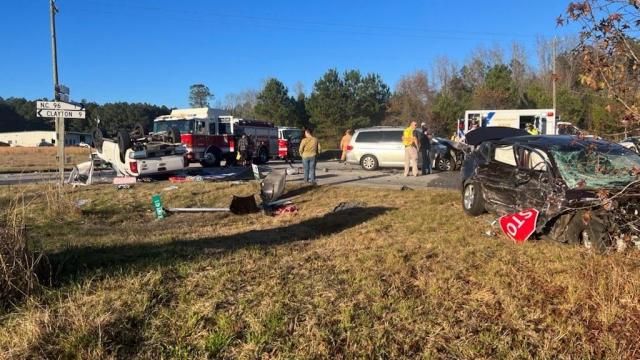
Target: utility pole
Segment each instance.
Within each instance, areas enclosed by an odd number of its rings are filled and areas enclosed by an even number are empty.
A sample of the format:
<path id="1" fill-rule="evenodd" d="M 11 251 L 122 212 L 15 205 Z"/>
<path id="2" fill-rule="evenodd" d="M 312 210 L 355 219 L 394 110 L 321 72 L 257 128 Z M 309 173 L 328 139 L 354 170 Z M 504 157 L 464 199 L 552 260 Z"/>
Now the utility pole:
<path id="1" fill-rule="evenodd" d="M 556 53 L 557 39 L 555 36 L 553 42 L 552 55 L 553 59 L 551 60 L 553 61 L 552 66 L 552 89 L 553 107 L 555 114 L 553 115 L 557 117 L 557 112 L 556 93 L 556 84 L 557 80 L 556 65 Z"/>
<path id="2" fill-rule="evenodd" d="M 50 0 L 50 15 L 51 37 L 52 58 L 54 91 L 54 100 L 59 101 L 59 84 L 57 58 L 57 42 L 56 35 L 55 16 L 58 10 L 55 5 L 55 0 Z M 60 178 L 60 185 L 64 184 L 64 170 L 65 158 L 64 149 L 65 141 L 64 137 L 65 133 L 64 118 L 59 116 L 54 118 L 55 122 L 57 149 L 57 159 Z"/>

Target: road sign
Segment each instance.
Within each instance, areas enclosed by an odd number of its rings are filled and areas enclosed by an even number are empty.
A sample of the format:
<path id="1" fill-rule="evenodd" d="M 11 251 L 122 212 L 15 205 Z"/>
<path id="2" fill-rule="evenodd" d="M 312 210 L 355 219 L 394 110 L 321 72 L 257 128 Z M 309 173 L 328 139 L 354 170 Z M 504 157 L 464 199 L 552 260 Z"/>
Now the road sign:
<path id="1" fill-rule="evenodd" d="M 57 118 L 55 117 L 67 118 L 84 119 L 86 114 L 85 110 L 67 110 L 59 109 L 61 110 L 51 109 L 37 109 L 37 117 Z"/>
<path id="2" fill-rule="evenodd" d="M 68 87 L 64 85 L 60 84 L 56 86 L 56 92 L 60 93 L 58 94 L 63 94 L 70 95 L 70 91 Z"/>
<path id="3" fill-rule="evenodd" d="M 533 208 L 529 209 L 526 209 L 516 214 L 510 214 L 502 216 L 499 220 L 499 223 L 503 232 L 515 242 L 519 244 L 523 243 L 535 232 L 539 211 Z"/>
<path id="4" fill-rule="evenodd" d="M 80 104 L 72 104 L 64 102 L 58 101 L 37 101 L 37 110 L 64 110 L 81 111 L 85 111 L 84 105 Z"/>

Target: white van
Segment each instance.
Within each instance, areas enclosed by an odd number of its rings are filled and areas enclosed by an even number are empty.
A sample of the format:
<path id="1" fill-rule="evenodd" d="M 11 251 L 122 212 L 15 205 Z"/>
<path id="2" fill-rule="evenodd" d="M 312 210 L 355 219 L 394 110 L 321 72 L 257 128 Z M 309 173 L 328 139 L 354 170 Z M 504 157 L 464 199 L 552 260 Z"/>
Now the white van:
<path id="1" fill-rule="evenodd" d="M 538 131 L 542 135 L 553 135 L 557 134 L 556 123 L 556 114 L 555 109 L 517 109 L 512 110 L 471 110 L 465 111 L 465 115 L 463 121 L 465 134 L 476 127 L 483 127 L 498 126 L 516 128 L 525 130 L 528 124 L 532 124 Z"/>
<path id="2" fill-rule="evenodd" d="M 361 165 L 364 170 L 375 170 L 382 167 L 403 167 L 405 150 L 402 141 L 404 127 L 387 127 L 382 126 L 376 127 L 357 129 L 352 137 L 351 141 L 347 148 L 346 162 L 350 164 Z M 462 157 L 456 156 L 458 152 L 451 149 L 446 143 L 446 139 L 433 138 L 432 142 L 430 156 L 432 163 L 432 167 L 442 171 L 456 170 L 458 161 L 461 163 Z M 421 164 L 420 157 L 417 164 Z"/>

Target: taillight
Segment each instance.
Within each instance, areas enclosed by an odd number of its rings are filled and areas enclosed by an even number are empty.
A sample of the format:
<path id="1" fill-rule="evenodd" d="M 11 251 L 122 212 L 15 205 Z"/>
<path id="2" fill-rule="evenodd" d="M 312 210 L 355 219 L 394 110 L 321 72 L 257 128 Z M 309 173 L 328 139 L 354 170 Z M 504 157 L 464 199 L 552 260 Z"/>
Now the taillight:
<path id="1" fill-rule="evenodd" d="M 234 152 L 235 150 L 235 142 L 233 138 L 229 138 L 229 142 L 228 140 L 229 146 L 229 150 L 230 152 Z"/>
<path id="2" fill-rule="evenodd" d="M 133 173 L 138 173 L 138 166 L 137 161 L 132 161 L 128 164 L 130 165 L 130 171 Z"/>
<path id="3" fill-rule="evenodd" d="M 346 147 L 347 152 L 348 151 L 349 151 L 353 150 L 353 146 L 349 145 Z"/>

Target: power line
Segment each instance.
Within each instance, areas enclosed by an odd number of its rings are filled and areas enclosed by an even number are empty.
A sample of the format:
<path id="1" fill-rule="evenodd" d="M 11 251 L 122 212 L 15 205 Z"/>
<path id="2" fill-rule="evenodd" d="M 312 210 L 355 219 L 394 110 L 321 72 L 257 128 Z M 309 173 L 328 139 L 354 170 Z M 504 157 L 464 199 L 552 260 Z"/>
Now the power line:
<path id="1" fill-rule="evenodd" d="M 283 30 L 293 30 L 322 32 L 368 36 L 398 36 L 427 39 L 456 40 L 472 40 L 480 38 L 494 39 L 498 37 L 521 38 L 534 38 L 540 34 L 529 34 L 471 31 L 463 31 L 451 29 L 442 29 L 438 30 L 423 28 L 388 26 L 347 24 L 312 21 L 303 19 L 277 18 L 238 14 L 223 13 L 206 10 L 169 10 L 155 6 L 146 6 L 127 2 L 117 5 L 118 9 L 125 8 L 136 11 L 136 16 L 148 16 L 150 12 L 163 13 L 168 15 L 162 18 L 162 24 L 166 24 L 167 19 L 174 21 L 179 17 L 175 16 L 179 14 L 181 19 L 191 21 L 195 18 L 217 18 L 228 21 L 235 20 L 242 20 L 253 21 L 249 26 Z M 73 9 L 90 13 L 102 12 L 121 15 L 122 11 L 113 11 L 113 0 L 108 4 L 100 0 L 85 0 L 85 2 L 108 6 L 108 9 L 97 10 L 94 6 L 90 8 L 84 7 Z M 237 22 L 233 22 L 232 25 L 238 25 Z"/>

